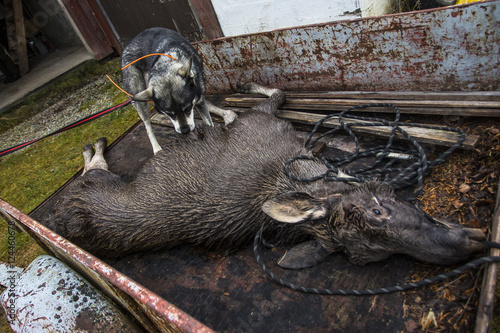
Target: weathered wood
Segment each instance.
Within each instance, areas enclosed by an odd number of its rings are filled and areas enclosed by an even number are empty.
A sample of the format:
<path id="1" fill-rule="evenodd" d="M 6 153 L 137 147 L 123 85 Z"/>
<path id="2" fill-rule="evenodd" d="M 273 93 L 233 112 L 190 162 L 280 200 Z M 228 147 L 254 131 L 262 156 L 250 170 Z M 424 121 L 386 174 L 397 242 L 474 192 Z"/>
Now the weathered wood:
<path id="1" fill-rule="evenodd" d="M 192 0 L 190 3 L 192 6 L 205 35 L 206 39 L 214 39 L 224 37 L 224 35 L 219 23 L 216 13 L 211 2 L 212 1 L 198 0 Z"/>
<path id="2" fill-rule="evenodd" d="M 19 71 L 21 75 L 26 74 L 29 70 L 29 66 L 28 61 L 26 39 L 25 32 L 23 11 L 22 4 L 22 0 L 14 0 L 12 3 L 14 13 L 15 27 L 17 42 L 16 48 L 18 56 L 18 61 Z"/>
<path id="3" fill-rule="evenodd" d="M 396 105 L 402 113 L 415 114 L 442 115 L 478 116 L 489 117 L 500 117 L 500 101 L 486 101 L 468 100 L 464 101 L 454 100 L 428 100 L 362 99 L 311 98 L 298 98 L 288 97 L 292 94 L 287 94 L 287 100 L 282 109 L 298 110 L 341 111 L 350 107 L 367 104 L 383 103 L 387 103 Z M 227 97 L 223 105 L 230 107 L 251 107 L 264 99 L 260 97 L 245 97 L 236 95 Z M 384 112 L 395 112 L 391 108 L 383 107 L 372 107 L 356 111 Z"/>
<path id="4" fill-rule="evenodd" d="M 424 143 L 433 144 L 446 147 L 451 147 L 458 141 L 458 135 L 456 132 L 422 128 L 402 125 L 400 127 L 415 139 L 418 143 Z M 298 124 L 314 125 L 325 116 L 306 112 L 302 112 L 287 110 L 279 110 L 277 117 L 285 119 Z M 391 127 L 385 126 L 352 126 L 351 131 L 359 133 L 365 133 L 381 137 L 388 137 L 391 132 Z M 480 137 L 473 135 L 467 135 L 465 140 L 459 148 L 470 150 L 474 149 Z M 333 117 L 321 124 L 327 128 L 333 128 L 340 125 L 337 117 Z M 235 112 L 240 113 L 246 110 L 242 108 L 232 108 Z M 351 123 L 369 123 L 365 121 L 352 120 Z M 405 139 L 403 135 L 399 133 L 396 136 L 397 139 Z M 344 118 L 344 122 L 349 121 Z"/>
<path id="5" fill-rule="evenodd" d="M 498 263 L 487 265 L 483 278 L 483 282 L 481 295 L 478 306 L 476 318 L 475 333 L 486 333 L 491 331 L 491 320 L 493 311 L 495 296 L 495 292 L 497 283 Z M 494 215 L 492 223 L 491 234 L 491 241 L 500 242 L 500 194 L 497 192 L 497 197 Z M 500 256 L 500 250 L 491 248 L 489 255 L 492 256 Z"/>
<path id="6" fill-rule="evenodd" d="M 95 58 L 99 60 L 113 53 L 113 49 L 95 14 L 92 8 L 87 1 L 61 0 L 62 8 L 67 14 L 67 17 L 70 18 L 70 23 L 74 26 L 75 30 L 85 44 L 88 51 L 93 54 Z"/>
<path id="7" fill-rule="evenodd" d="M 328 98 L 351 99 L 379 99 L 420 100 L 424 99 L 429 100 L 449 100 L 466 101 L 470 100 L 475 101 L 500 101 L 500 91 L 483 91 L 467 92 L 457 91 L 453 92 L 441 91 L 372 91 L 317 91 L 315 92 L 291 92 L 287 93 L 287 97 L 292 98 Z"/>

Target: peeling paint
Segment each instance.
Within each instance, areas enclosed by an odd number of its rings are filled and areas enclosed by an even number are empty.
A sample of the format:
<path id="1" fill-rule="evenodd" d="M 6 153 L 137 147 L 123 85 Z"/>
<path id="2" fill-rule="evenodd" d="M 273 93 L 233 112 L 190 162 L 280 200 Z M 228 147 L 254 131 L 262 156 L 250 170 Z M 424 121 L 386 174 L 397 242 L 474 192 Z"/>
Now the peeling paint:
<path id="1" fill-rule="evenodd" d="M 0 215 L 9 223 L 14 223 L 38 242 L 47 252 L 51 253 L 73 269 L 105 294 L 113 301 L 120 305 L 134 316 L 147 331 L 152 332 L 164 331 L 169 332 L 213 332 L 212 330 L 184 312 L 157 295 L 114 269 L 105 263 L 58 235 L 9 204 L 0 199 Z M 58 285 L 50 290 L 50 294 L 57 300 L 74 295 L 68 295 L 69 289 L 65 288 L 67 278 L 60 277 L 56 280 Z M 44 269 L 36 269 L 35 274 L 40 276 L 44 274 Z M 28 311 L 30 307 L 23 307 L 22 311 Z M 82 298 L 82 302 L 90 301 L 87 295 L 86 301 Z M 61 288 L 62 293 L 58 293 L 57 288 Z M 65 271 L 70 272 L 66 267 Z"/>
<path id="2" fill-rule="evenodd" d="M 362 90 L 366 91 L 383 90 L 457 91 L 466 90 L 498 90 L 500 73 L 500 4 L 497 0 L 448 8 L 306 26 L 200 42 L 194 44 L 204 61 L 207 81 L 207 89 L 210 94 L 229 93 L 235 90 L 235 84 L 240 80 L 257 81 L 265 85 L 290 90 Z"/>

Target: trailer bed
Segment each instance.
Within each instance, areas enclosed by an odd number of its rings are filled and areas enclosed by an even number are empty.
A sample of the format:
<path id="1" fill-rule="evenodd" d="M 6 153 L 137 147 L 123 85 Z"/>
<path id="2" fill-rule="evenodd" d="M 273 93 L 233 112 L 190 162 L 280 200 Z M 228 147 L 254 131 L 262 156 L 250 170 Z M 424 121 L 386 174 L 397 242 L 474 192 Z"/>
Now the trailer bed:
<path id="1" fill-rule="evenodd" d="M 411 319 L 406 311 L 405 294 L 397 293 L 374 296 L 323 296 L 303 293 L 283 287 L 268 277 L 256 262 L 251 243 L 240 250 L 230 253 L 209 251 L 188 245 L 183 245 L 169 250 L 131 255 L 115 260 L 103 260 L 108 264 L 126 276 L 137 282 L 205 325 L 218 332 L 280 332 L 284 331 L 305 332 L 332 332 L 345 330 L 387 332 L 403 331 Z M 361 267 L 352 266 L 343 253 L 333 254 L 326 260 L 313 268 L 296 271 L 280 269 L 275 263 L 286 250 L 286 246 L 272 249 L 261 248 L 261 254 L 267 266 L 274 272 L 290 282 L 309 287 L 336 289 L 370 289 L 408 283 L 417 275 L 425 275 L 442 268 L 433 265 L 422 272 L 422 264 L 406 256 L 396 255 L 386 260 Z M 153 155 L 143 124 L 138 124 L 110 148 L 105 155 L 111 171 L 130 179 L 146 160 Z M 154 124 L 155 132 L 161 145 L 167 150 L 170 142 L 179 136 L 171 128 Z M 47 214 L 65 191 L 64 187 L 30 214 L 36 220 Z M 337 154 L 337 149 L 327 147 L 322 154 Z M 373 138 L 361 138 L 361 144 L 374 144 Z M 339 145 L 346 139 L 339 135 Z"/>

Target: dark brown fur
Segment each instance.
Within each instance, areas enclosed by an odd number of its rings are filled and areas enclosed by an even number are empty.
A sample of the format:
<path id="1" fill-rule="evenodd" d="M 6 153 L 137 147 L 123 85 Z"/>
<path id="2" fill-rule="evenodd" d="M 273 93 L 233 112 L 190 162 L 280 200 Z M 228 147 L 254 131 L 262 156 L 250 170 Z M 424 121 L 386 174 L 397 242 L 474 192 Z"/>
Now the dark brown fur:
<path id="1" fill-rule="evenodd" d="M 406 253 L 427 261 L 445 263 L 460 260 L 482 247 L 471 237 L 470 229 L 444 227 L 431 222 L 415 208 L 396 199 L 391 189 L 378 183 L 368 183 L 358 188 L 344 183 L 319 181 L 308 183 L 294 181 L 287 177 L 284 171 L 285 162 L 296 155 L 307 154 L 290 123 L 274 117 L 277 107 L 284 102 L 284 94 L 276 90 L 268 100 L 253 109 L 242 114 L 228 128 L 203 126 L 197 129 L 203 138 L 198 140 L 185 139 L 158 153 L 146 163 L 132 182 L 127 183 L 107 170 L 93 169 L 76 181 L 46 223 L 53 230 L 91 252 L 103 256 L 120 256 L 127 253 L 168 248 L 184 243 L 200 244 L 210 247 L 233 249 L 247 243 L 263 225 L 268 237 L 288 241 L 312 236 L 314 245 L 283 262 L 284 267 L 299 268 L 314 264 L 333 251 L 344 250 L 356 265 L 382 259 L 393 253 Z M 294 174 L 301 176 L 316 175 L 325 172 L 325 165 L 315 161 L 302 161 L 294 164 Z M 308 251 L 322 250 L 318 258 L 307 264 L 300 256 Z M 373 212 L 382 212 L 381 217 Z"/>

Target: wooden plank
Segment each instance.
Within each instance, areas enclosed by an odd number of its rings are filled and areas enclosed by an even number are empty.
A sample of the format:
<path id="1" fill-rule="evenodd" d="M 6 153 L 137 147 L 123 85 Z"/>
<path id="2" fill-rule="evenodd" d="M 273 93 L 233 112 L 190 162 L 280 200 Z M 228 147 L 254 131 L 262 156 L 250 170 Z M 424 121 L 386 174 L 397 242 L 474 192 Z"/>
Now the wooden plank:
<path id="1" fill-rule="evenodd" d="M 99 60 L 113 53 L 113 49 L 110 44 L 97 19 L 89 4 L 85 1 L 65 0 L 61 0 L 61 4 L 63 5 L 63 9 L 67 12 L 76 30 L 95 58 Z"/>
<path id="2" fill-rule="evenodd" d="M 125 0 L 118 1 L 112 0 L 100 0 L 99 3 L 103 11 L 116 32 L 118 39 L 123 47 L 138 34 L 144 30 L 153 27 L 162 27 L 171 29 L 178 32 L 191 42 L 202 40 L 203 36 L 201 29 L 190 5 L 189 1 L 182 0 L 156 1 L 147 1 Z"/>
<path id="3" fill-rule="evenodd" d="M 282 108 L 293 110 L 339 111 L 355 106 L 367 104 L 384 103 L 388 103 L 396 105 L 402 113 L 417 114 L 442 115 L 478 116 L 487 117 L 500 117 L 500 102 L 494 101 L 464 101 L 442 100 L 387 100 L 383 99 L 379 100 L 373 99 L 330 99 L 324 98 L 320 99 L 306 98 L 289 98 L 287 93 L 287 100 Z M 236 96 L 227 97 L 223 105 L 230 107 L 251 107 L 264 99 L 263 97 Z M 371 107 L 368 109 L 361 109 L 356 111 L 385 112 L 394 112 L 391 108 L 383 107 Z"/>
<path id="4" fill-rule="evenodd" d="M 22 4 L 22 0 L 13 0 L 12 4 L 13 8 L 14 15 L 17 44 L 18 63 L 20 76 L 28 73 L 29 69 L 26 41 Z"/>
<path id="5" fill-rule="evenodd" d="M 99 5 L 96 0 L 86 0 L 91 9 L 103 32 L 111 47 L 112 47 L 121 55 L 123 51 L 123 48 L 109 23 Z"/>
<path id="6" fill-rule="evenodd" d="M 453 146 L 458 141 L 458 135 L 456 132 L 422 128 L 402 125 L 400 127 L 415 139 L 418 143 L 424 143 L 435 144 L 440 146 L 449 147 Z M 314 125 L 325 116 L 311 113 L 280 109 L 277 114 L 277 117 L 299 124 Z M 364 133 L 381 137 L 388 137 L 392 129 L 387 126 L 352 126 L 351 131 L 358 133 Z M 465 140 L 459 148 L 470 150 L 474 149 L 480 137 L 473 135 L 467 135 Z M 334 128 L 340 125 L 337 117 L 333 117 L 321 124 L 327 128 Z M 236 108 L 232 108 L 233 111 L 240 113 L 247 109 Z M 369 123 L 369 122 L 357 120 L 352 120 L 351 123 Z M 405 140 L 404 136 L 398 132 L 396 138 Z M 344 119 L 345 123 L 349 123 Z"/>
<path id="7" fill-rule="evenodd" d="M 191 0 L 192 5 L 195 13 L 203 30 L 204 35 L 208 39 L 214 39 L 224 37 L 224 35 L 219 23 L 218 19 L 212 4 L 211 1 L 199 0 Z"/>
<path id="8" fill-rule="evenodd" d="M 327 98 L 350 99 L 387 99 L 410 100 L 418 99 L 435 100 L 482 101 L 500 101 L 500 91 L 480 91 L 470 92 L 454 91 L 450 92 L 425 91 L 333 91 L 311 92 L 287 92 L 287 97 L 294 98 Z"/>
<path id="9" fill-rule="evenodd" d="M 475 333 L 486 333 L 491 331 L 491 320 L 493 311 L 497 281 L 498 265 L 496 262 L 488 265 L 483 276 L 483 282 L 481 296 L 478 304 L 475 328 Z M 495 208 L 491 231 L 491 241 L 496 242 L 500 242 L 500 193 L 497 193 L 496 205 Z M 489 255 L 492 256 L 500 256 L 500 250 L 491 248 Z"/>

